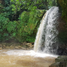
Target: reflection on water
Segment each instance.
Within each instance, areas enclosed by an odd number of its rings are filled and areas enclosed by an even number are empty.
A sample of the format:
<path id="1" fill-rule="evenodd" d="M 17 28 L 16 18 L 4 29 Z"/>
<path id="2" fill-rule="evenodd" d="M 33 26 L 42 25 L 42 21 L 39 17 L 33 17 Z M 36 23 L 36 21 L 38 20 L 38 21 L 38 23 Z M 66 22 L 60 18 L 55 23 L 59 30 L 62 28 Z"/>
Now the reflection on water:
<path id="1" fill-rule="evenodd" d="M 7 52 L 9 51 L 7 50 L 1 50 L 0 53 L 0 67 L 49 67 L 49 64 L 50 66 L 53 62 L 54 63 L 55 58 L 53 57 L 44 57 L 46 58 L 42 57 L 36 57 L 28 55 L 20 55 L 22 56 L 16 55 L 7 55 L 6 51 Z M 17 50 L 16 53 L 20 51 L 18 50 Z M 23 52 L 22 51 L 22 53 L 23 53 Z"/>

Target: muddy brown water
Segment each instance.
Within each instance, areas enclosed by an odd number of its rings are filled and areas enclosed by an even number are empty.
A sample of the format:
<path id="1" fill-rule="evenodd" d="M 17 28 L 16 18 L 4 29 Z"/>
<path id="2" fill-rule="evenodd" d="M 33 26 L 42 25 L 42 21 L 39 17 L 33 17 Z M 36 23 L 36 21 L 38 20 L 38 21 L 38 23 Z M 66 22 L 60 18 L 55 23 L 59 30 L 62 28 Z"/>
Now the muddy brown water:
<path id="1" fill-rule="evenodd" d="M 41 57 L 28 56 L 26 55 L 27 56 L 22 55 L 24 56 L 11 55 L 7 55 L 6 53 L 3 53 L 8 51 L 10 50 L 0 50 L 0 67 L 49 67 L 53 62 L 54 64 L 55 58 L 51 57 L 45 57 L 47 58 Z"/>

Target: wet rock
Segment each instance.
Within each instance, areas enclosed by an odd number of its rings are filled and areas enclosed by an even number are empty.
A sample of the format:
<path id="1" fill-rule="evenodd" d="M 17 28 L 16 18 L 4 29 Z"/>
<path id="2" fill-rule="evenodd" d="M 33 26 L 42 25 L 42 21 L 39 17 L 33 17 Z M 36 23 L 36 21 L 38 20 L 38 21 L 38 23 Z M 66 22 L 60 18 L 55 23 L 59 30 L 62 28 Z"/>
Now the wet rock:
<path id="1" fill-rule="evenodd" d="M 10 49 L 13 49 L 16 48 L 12 45 L 11 44 Z"/>
<path id="2" fill-rule="evenodd" d="M 26 45 L 30 47 L 31 49 L 33 47 L 32 43 L 27 43 Z"/>
<path id="3" fill-rule="evenodd" d="M 8 46 L 6 46 L 6 49 L 10 49 L 10 47 Z"/>
<path id="4" fill-rule="evenodd" d="M 3 48 L 4 50 L 6 47 L 4 43 Z"/>
<path id="5" fill-rule="evenodd" d="M 67 44 L 63 44 L 59 45 L 59 47 L 57 51 L 58 53 L 58 55 L 67 55 Z"/>
<path id="6" fill-rule="evenodd" d="M 31 49 L 35 46 L 31 44 L 33 43 L 27 43 L 26 46 L 27 49 Z"/>
<path id="7" fill-rule="evenodd" d="M 0 47 L 0 50 L 2 50 L 2 47 Z"/>
<path id="8" fill-rule="evenodd" d="M 2 48 L 2 44 L 0 44 L 0 51 Z"/>
<path id="9" fill-rule="evenodd" d="M 59 66 L 59 62 L 55 63 L 48 67 L 59 67 L 58 64 Z"/>
<path id="10" fill-rule="evenodd" d="M 59 57 L 55 59 L 55 63 L 49 66 L 50 67 L 67 67 L 67 56 L 59 56 Z"/>
<path id="11" fill-rule="evenodd" d="M 56 54 L 63 55 L 67 55 L 67 25 L 65 21 L 64 21 L 60 16 L 58 21 L 60 22 L 58 28 L 57 28 L 59 32 L 58 37 L 59 42 L 60 44 L 58 46 L 58 52 L 57 50 L 58 53 Z"/>
<path id="12" fill-rule="evenodd" d="M 67 56 L 60 56 L 54 60 L 57 62 L 61 61 L 59 62 L 61 62 L 65 61 L 63 62 L 67 62 Z"/>
<path id="13" fill-rule="evenodd" d="M 22 43 L 15 43 L 11 42 L 13 43 L 4 43 L 0 44 L 0 49 L 3 49 L 1 48 L 6 49 L 17 49 L 28 50 L 33 48 L 35 46 L 31 43 L 22 42 L 24 43 L 20 44 Z"/>
<path id="14" fill-rule="evenodd" d="M 21 47 L 22 50 L 26 50 L 26 48 L 25 47 Z"/>
<path id="15" fill-rule="evenodd" d="M 26 45 L 26 42 L 23 42 L 22 45 Z"/>
<path id="16" fill-rule="evenodd" d="M 15 49 L 19 49 L 19 47 L 17 46 L 15 46 Z"/>
<path id="17" fill-rule="evenodd" d="M 21 49 L 21 46 L 15 46 L 15 49 Z"/>

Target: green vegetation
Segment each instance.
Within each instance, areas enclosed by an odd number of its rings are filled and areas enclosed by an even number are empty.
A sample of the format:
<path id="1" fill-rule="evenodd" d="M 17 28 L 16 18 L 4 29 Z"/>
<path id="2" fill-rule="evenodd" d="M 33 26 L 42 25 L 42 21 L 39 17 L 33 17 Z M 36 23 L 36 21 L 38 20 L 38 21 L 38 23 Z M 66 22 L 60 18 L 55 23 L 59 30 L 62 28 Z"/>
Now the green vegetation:
<path id="1" fill-rule="evenodd" d="M 67 0 L 58 0 L 58 2 L 62 10 L 62 16 L 63 20 L 67 22 Z"/>
<path id="2" fill-rule="evenodd" d="M 64 20 L 64 24 L 63 27 L 64 25 L 64 30 L 60 32 L 59 37 L 61 42 L 67 43 L 67 0 L 58 0 L 58 5 L 59 3 L 62 14 L 62 19 Z"/>
<path id="3" fill-rule="evenodd" d="M 23 41 L 28 42 L 34 42 L 36 33 L 39 25 L 40 23 L 40 21 L 42 18 L 47 9 L 48 9 L 53 6 L 57 5 L 57 0 L 0 0 L 0 42 L 8 41 L 9 40 L 13 38 L 14 40 L 18 40 L 20 42 L 25 42 Z M 66 4 L 61 4 L 64 5 L 63 7 L 61 6 L 63 10 L 62 12 L 64 12 L 62 14 L 65 20 L 67 12 L 64 7 Z M 67 21 L 66 19 L 65 21 Z"/>
<path id="4" fill-rule="evenodd" d="M 34 42 L 36 31 L 33 30 L 37 29 L 37 25 L 41 19 L 42 16 L 44 12 L 44 10 L 37 10 L 33 11 L 34 10 L 27 12 L 28 11 L 23 11 L 19 17 L 19 20 L 17 24 L 18 24 L 17 28 L 18 26 L 17 31 L 17 36 L 16 36 L 18 40 L 22 42 L 25 41 L 30 42 Z M 39 16 L 39 14 L 40 14 L 40 15 Z"/>

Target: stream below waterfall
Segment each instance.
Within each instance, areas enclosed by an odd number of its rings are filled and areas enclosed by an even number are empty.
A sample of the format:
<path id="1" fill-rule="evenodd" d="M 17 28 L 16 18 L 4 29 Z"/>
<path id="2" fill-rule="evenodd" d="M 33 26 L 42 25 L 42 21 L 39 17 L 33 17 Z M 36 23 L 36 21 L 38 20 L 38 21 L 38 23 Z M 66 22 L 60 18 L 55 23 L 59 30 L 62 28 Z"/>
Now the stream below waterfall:
<path id="1" fill-rule="evenodd" d="M 0 67 L 49 67 L 53 62 L 54 64 L 55 58 L 58 56 L 49 55 L 51 56 L 43 54 L 42 55 L 34 52 L 33 50 L 10 50 L 2 49 L 4 50 L 0 50 Z"/>

